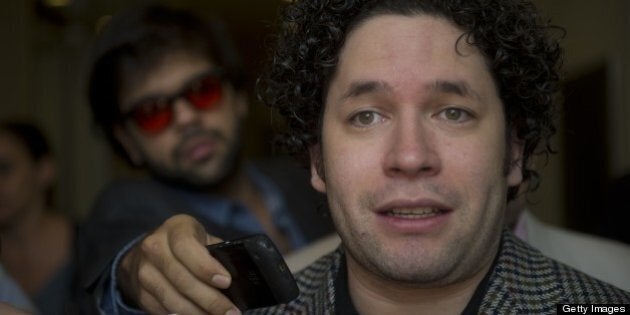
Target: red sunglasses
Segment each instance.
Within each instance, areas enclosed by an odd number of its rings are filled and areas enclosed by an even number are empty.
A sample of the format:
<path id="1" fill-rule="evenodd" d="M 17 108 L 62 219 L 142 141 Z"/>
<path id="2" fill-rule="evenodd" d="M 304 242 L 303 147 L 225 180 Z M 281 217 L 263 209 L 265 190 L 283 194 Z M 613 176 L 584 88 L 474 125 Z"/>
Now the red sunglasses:
<path id="1" fill-rule="evenodd" d="M 165 96 L 149 98 L 138 101 L 133 105 L 131 110 L 123 114 L 123 118 L 133 120 L 136 125 L 143 131 L 149 134 L 157 134 L 163 131 L 171 125 L 174 116 L 173 107 L 176 101 L 181 98 L 185 99 L 188 103 L 198 110 L 209 110 L 215 108 L 220 102 L 223 93 L 221 76 L 216 72 L 212 72 L 202 76 L 183 87 L 180 91 L 169 96 Z"/>

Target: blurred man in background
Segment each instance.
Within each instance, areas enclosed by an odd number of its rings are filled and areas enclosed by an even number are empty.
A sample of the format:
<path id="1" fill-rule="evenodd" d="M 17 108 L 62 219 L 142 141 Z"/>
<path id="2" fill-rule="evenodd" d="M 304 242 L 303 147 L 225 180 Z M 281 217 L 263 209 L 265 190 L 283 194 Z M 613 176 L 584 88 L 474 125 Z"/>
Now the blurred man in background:
<path id="1" fill-rule="evenodd" d="M 99 197 L 82 231 L 81 258 L 85 283 L 96 306 L 105 313 L 122 313 L 143 310 L 152 313 L 170 313 L 172 303 L 185 306 L 189 313 L 205 310 L 203 303 L 191 301 L 187 296 L 205 297 L 203 288 L 211 282 L 224 287 L 230 284 L 229 273 L 207 277 L 197 270 L 205 264 L 196 264 L 195 256 L 212 261 L 204 246 L 208 243 L 255 233 L 266 233 L 284 254 L 297 249 L 331 231 L 331 227 L 316 209 L 321 203 L 320 197 L 308 184 L 305 170 L 293 167 L 285 160 L 254 163 L 245 160 L 242 155 L 243 138 L 241 134 L 248 107 L 241 62 L 222 24 L 214 19 L 203 19 L 189 12 L 158 6 L 146 6 L 119 13 L 109 21 L 97 39 L 89 81 L 89 99 L 94 119 L 103 130 L 113 147 L 134 165 L 149 171 L 151 178 L 117 181 L 108 186 Z M 185 232 L 198 238 L 184 238 L 175 229 L 188 224 L 197 224 Z"/>

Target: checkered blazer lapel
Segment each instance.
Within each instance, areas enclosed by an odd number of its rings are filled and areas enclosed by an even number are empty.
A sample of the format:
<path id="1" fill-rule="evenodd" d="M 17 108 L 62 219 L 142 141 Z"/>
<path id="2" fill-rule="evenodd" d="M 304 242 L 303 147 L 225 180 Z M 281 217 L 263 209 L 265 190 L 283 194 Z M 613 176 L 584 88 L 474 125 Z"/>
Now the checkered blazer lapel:
<path id="1" fill-rule="evenodd" d="M 503 234 L 501 251 L 490 279 L 489 287 L 481 305 L 480 313 L 485 314 L 556 314 L 556 303 L 630 303 L 630 294 L 593 278 L 545 256 L 535 249 L 514 236 L 511 232 L 506 230 Z"/>

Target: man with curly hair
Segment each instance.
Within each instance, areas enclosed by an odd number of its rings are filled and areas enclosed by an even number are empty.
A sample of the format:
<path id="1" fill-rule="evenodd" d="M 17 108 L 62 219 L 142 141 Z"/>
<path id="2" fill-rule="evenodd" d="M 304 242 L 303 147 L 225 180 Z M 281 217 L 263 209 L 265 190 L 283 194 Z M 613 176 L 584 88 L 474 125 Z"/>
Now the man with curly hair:
<path id="1" fill-rule="evenodd" d="M 258 311 L 273 314 L 546 314 L 556 312 L 559 303 L 630 303 L 630 294 L 546 257 L 520 240 L 505 228 L 506 203 L 514 198 L 522 182 L 538 178 L 529 161 L 534 154 L 549 154 L 549 139 L 555 131 L 553 123 L 554 96 L 558 89 L 561 52 L 553 31 L 560 30 L 543 22 L 531 2 L 518 0 L 349 0 L 345 1 L 299 0 L 286 7 L 271 66 L 260 82 L 261 99 L 286 117 L 289 129 L 284 138 L 292 151 L 310 158 L 311 184 L 327 196 L 331 214 L 343 245 L 296 274 L 302 295 L 291 303 Z"/>

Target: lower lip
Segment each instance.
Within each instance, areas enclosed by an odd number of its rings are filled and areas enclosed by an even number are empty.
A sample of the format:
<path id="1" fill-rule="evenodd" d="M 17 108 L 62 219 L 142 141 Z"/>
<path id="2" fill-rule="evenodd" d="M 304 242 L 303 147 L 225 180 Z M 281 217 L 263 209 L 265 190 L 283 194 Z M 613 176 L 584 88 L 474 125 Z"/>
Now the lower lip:
<path id="1" fill-rule="evenodd" d="M 190 149 L 188 150 L 187 155 L 190 159 L 191 161 L 196 162 L 202 161 L 207 159 L 211 157 L 213 154 L 215 150 L 215 146 L 209 143 L 202 143 L 194 146 Z"/>
<path id="2" fill-rule="evenodd" d="M 424 234 L 436 231 L 438 230 L 446 224 L 449 217 L 450 217 L 451 211 L 444 211 L 431 216 L 419 218 L 409 218 L 394 216 L 383 214 L 378 214 L 378 221 L 382 227 L 389 231 L 402 234 Z"/>

